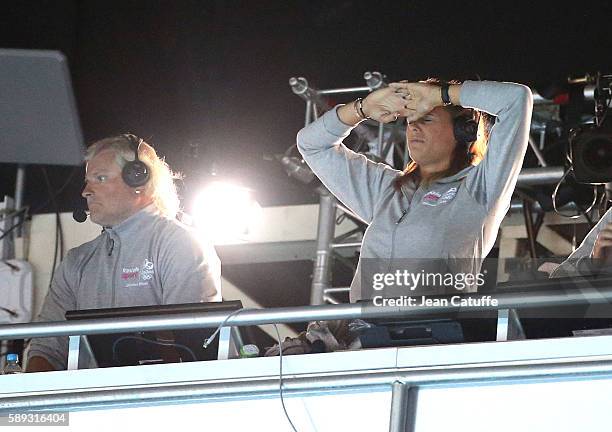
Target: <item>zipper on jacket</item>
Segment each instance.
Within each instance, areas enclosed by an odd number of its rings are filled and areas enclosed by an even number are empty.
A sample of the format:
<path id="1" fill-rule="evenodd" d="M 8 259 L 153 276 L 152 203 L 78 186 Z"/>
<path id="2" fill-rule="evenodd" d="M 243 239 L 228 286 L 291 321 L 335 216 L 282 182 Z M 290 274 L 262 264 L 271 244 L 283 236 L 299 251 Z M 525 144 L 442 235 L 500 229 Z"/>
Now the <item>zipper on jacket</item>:
<path id="1" fill-rule="evenodd" d="M 114 257 L 114 262 L 113 269 L 111 279 L 112 279 L 111 292 L 111 307 L 115 307 L 116 301 L 116 289 L 117 271 L 117 267 L 119 259 L 118 260 L 119 250 L 117 254 L 117 255 L 118 256 Z M 112 246 L 110 250 L 109 257 L 112 256 L 112 251 L 113 253 L 115 243 L 114 239 L 111 238 L 112 242 Z M 120 248 L 120 243 L 119 246 Z"/>
<path id="2" fill-rule="evenodd" d="M 391 269 L 392 262 L 394 258 L 395 241 L 396 233 L 398 226 L 402 221 L 407 214 L 408 210 L 409 209 L 406 209 L 402 208 L 402 213 L 398 220 L 396 222 L 393 227 L 391 242 L 391 253 L 387 270 L 387 273 L 390 273 Z"/>
<path id="3" fill-rule="evenodd" d="M 404 209 L 402 212 L 402 213 L 400 217 L 396 222 L 396 226 L 397 225 L 403 220 L 407 213 L 407 210 Z"/>

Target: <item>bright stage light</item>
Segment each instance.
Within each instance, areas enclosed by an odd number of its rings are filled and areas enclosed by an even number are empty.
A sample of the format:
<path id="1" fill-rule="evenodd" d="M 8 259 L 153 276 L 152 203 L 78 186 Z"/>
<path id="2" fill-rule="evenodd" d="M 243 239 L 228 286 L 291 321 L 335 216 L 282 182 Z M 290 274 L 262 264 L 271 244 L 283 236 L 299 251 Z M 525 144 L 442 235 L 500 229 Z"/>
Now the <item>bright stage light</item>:
<path id="1" fill-rule="evenodd" d="M 215 244 L 224 244 L 248 241 L 250 236 L 257 230 L 261 221 L 261 207 L 253 197 L 250 189 L 229 183 L 213 182 L 202 190 L 197 196 L 193 205 L 192 213 L 195 226 L 211 241 Z"/>

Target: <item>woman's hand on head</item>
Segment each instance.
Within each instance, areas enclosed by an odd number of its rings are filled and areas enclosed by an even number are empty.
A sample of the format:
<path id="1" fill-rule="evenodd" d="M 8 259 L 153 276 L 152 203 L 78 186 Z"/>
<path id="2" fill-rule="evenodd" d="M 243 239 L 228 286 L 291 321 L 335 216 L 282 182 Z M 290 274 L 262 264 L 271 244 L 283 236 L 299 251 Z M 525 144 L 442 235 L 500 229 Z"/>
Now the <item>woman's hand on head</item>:
<path id="1" fill-rule="evenodd" d="M 422 82 L 403 82 L 392 83 L 387 87 L 379 89 L 369 94 L 362 102 L 362 112 L 369 118 L 384 123 L 388 123 L 400 117 L 406 117 L 408 121 L 416 121 L 436 107 L 443 105 L 440 86 Z M 363 120 L 363 116 L 358 111 L 356 102 L 343 105 L 338 111 L 339 119 L 348 125 L 354 125 Z M 460 85 L 451 85 L 449 89 L 449 96 L 453 104 L 459 104 Z"/>
<path id="2" fill-rule="evenodd" d="M 415 121 L 431 111 L 436 107 L 443 105 L 440 90 L 440 86 L 421 82 L 409 82 L 403 81 L 389 84 L 389 88 L 402 97 L 404 101 L 404 108 L 406 112 L 405 118 L 409 121 Z"/>
<path id="3" fill-rule="evenodd" d="M 396 120 L 400 117 L 405 117 L 409 112 L 406 101 L 401 93 L 396 92 L 394 88 L 388 87 L 377 90 L 369 94 L 362 102 L 363 111 L 366 116 L 376 121 L 384 123 L 388 123 Z"/>

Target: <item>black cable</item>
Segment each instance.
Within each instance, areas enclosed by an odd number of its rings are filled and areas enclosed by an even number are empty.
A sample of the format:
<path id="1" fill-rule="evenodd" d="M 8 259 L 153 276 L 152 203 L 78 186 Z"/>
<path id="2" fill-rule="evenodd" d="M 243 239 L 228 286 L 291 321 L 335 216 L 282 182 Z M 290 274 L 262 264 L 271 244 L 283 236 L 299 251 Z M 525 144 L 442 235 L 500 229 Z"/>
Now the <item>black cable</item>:
<path id="1" fill-rule="evenodd" d="M 25 219 L 25 216 L 24 218 L 19 221 L 21 222 L 16 223 L 10 227 L 0 235 L 0 240 L 4 239 L 7 236 L 14 230 L 16 229 L 24 223 Z M 13 217 L 15 217 L 20 213 L 27 213 L 29 207 L 25 207 L 15 213 Z"/>
<path id="2" fill-rule="evenodd" d="M 274 327 L 277 334 L 277 339 L 279 347 L 279 394 L 281 402 L 282 407 L 285 415 L 290 425 L 294 432 L 298 432 L 292 421 L 288 413 L 284 402 L 283 387 L 283 373 L 282 350 L 282 346 L 280 334 L 276 323 L 273 323 Z"/>
<path id="3" fill-rule="evenodd" d="M 593 228 L 595 224 L 592 219 L 587 212 L 591 212 L 593 209 L 594 205 L 585 210 L 579 203 L 575 202 L 577 208 L 580 213 L 586 220 L 589 226 L 589 230 Z M 593 203 L 601 201 L 600 200 L 599 195 L 599 188 L 598 186 L 594 186 L 593 190 L 595 195 Z"/>
<path id="4" fill-rule="evenodd" d="M 49 203 L 60 195 L 70 183 L 74 176 L 77 171 L 79 171 L 79 167 L 74 167 L 72 171 L 66 180 L 63 184 L 55 193 L 51 194 L 49 198 L 42 204 L 36 207 L 32 210 L 32 213 L 35 213 L 48 205 Z"/>
<path id="5" fill-rule="evenodd" d="M 556 205 L 556 196 L 559 190 L 561 184 L 568 174 L 573 171 L 573 167 L 571 165 L 564 173 L 560 180 L 556 185 L 551 196 L 552 200 L 553 209 L 558 215 L 569 218 L 574 219 L 579 217 L 585 213 L 590 212 L 594 207 L 597 203 L 597 190 L 594 186 L 594 198 L 590 206 L 585 210 L 581 211 L 579 207 L 575 200 L 574 202 L 579 210 L 577 214 L 571 215 L 565 214 L 559 211 Z"/>
<path id="6" fill-rule="evenodd" d="M 52 188 L 46 168 L 43 165 L 42 170 L 49 194 L 49 198 L 52 203 L 55 210 L 56 218 L 56 249 L 57 247 L 57 243 L 59 243 L 60 255 L 60 260 L 64 259 L 64 252 L 63 227 L 61 221 L 60 211 L 59 206 Z"/>
<path id="7" fill-rule="evenodd" d="M 52 282 L 54 279 L 55 270 L 57 265 L 58 239 L 59 232 L 58 225 L 59 227 L 59 222 L 57 214 L 56 215 L 56 226 L 55 235 L 54 254 L 51 272 L 49 282 L 48 288 L 50 291 Z"/>
<path id="8" fill-rule="evenodd" d="M 62 226 L 60 215 L 59 208 L 58 206 L 56 216 L 57 214 L 57 221 L 59 229 L 59 234 L 60 254 L 60 259 L 63 260 L 65 251 L 64 245 L 63 224 Z"/>
<path id="9" fill-rule="evenodd" d="M 22 214 L 23 210 L 21 211 L 13 211 L 9 213 L 1 215 L 0 214 L 0 218 L 12 218 L 17 217 L 21 212 Z M 6 233 L 5 232 L 5 230 L 1 228 L 0 229 L 0 234 Z"/>
<path id="10" fill-rule="evenodd" d="M 580 213 L 586 220 L 589 226 L 589 230 L 593 228 L 595 225 L 595 224 L 592 219 L 588 214 L 586 210 L 580 205 L 577 202 L 576 205 Z"/>
<path id="11" fill-rule="evenodd" d="M 28 217 L 24 215 L 20 220 L 5 231 L 0 236 L 0 241 L 4 238 L 14 230 L 18 228 L 25 223 Z M 76 166 L 70 174 L 67 179 L 57 192 L 53 195 L 53 199 L 54 198 L 60 195 L 68 185 L 72 179 L 74 175 L 78 170 Z M 40 210 L 49 204 L 52 198 L 48 198 L 43 204 L 36 207 L 30 212 L 33 214 Z M 29 206 L 24 206 L 22 209 L 18 210 L 14 216 L 16 216 L 20 213 L 28 213 L 29 209 Z"/>
<path id="12" fill-rule="evenodd" d="M 60 260 L 63 259 L 63 231 L 62 227 L 60 214 L 59 209 L 49 178 L 46 168 L 42 165 L 41 169 L 43 173 L 43 177 L 45 181 L 49 195 L 49 199 L 52 203 L 55 211 L 56 218 L 56 230 L 54 250 L 54 255 L 50 279 L 49 282 L 49 289 L 51 286 L 51 284 L 54 278 L 55 270 L 57 265 L 58 251 L 58 246 L 60 250 Z"/>
<path id="13" fill-rule="evenodd" d="M 282 346 L 280 334 L 276 323 L 273 323 L 275 329 L 277 334 L 277 340 L 279 348 L 279 394 L 281 402 L 282 407 L 285 415 L 288 421 L 294 432 L 298 432 L 294 425 L 288 414 L 284 401 L 283 389 L 282 385 L 283 381 L 282 374 Z M 245 311 L 252 310 L 251 308 L 242 308 L 244 309 L 239 309 L 229 314 L 224 320 L 216 329 L 214 333 L 204 342 L 203 347 L 206 348 L 211 343 L 214 338 L 219 332 L 222 327 L 225 326 L 229 319 L 234 316 L 240 313 Z"/>

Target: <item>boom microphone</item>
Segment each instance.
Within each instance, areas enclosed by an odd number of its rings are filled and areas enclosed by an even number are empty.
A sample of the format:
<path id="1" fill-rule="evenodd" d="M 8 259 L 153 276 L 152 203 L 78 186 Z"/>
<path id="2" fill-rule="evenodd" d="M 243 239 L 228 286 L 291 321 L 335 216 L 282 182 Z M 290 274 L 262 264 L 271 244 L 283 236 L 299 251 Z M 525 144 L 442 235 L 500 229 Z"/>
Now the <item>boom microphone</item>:
<path id="1" fill-rule="evenodd" d="M 73 218 L 75 221 L 80 223 L 85 222 L 88 216 L 87 212 L 83 208 L 79 208 L 73 211 Z"/>

